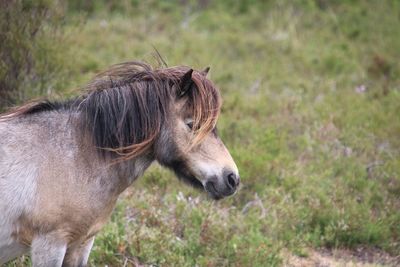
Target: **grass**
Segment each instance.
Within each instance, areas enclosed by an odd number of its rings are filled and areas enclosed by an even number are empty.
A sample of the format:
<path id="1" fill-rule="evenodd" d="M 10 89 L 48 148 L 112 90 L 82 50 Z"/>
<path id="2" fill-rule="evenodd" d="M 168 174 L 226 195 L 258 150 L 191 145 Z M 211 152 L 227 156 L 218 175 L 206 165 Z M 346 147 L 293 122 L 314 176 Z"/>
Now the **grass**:
<path id="1" fill-rule="evenodd" d="M 211 65 L 211 79 L 220 87 L 224 100 L 219 126 L 220 134 L 240 169 L 243 185 L 239 193 L 232 198 L 218 202 L 209 201 L 204 195 L 183 185 L 170 173 L 155 165 L 125 193 L 118 203 L 110 222 L 97 238 L 90 259 L 91 266 L 116 266 L 140 264 L 156 266 L 280 266 L 283 262 L 283 250 L 306 258 L 308 248 L 356 248 L 360 246 L 380 249 L 395 255 L 400 255 L 400 61 L 400 4 L 396 1 L 297 1 L 270 1 L 262 4 L 245 1 L 240 5 L 225 1 L 201 9 L 194 1 L 181 7 L 175 3 L 150 1 L 129 8 L 123 12 L 118 9 L 112 12 L 102 8 L 90 13 L 83 23 L 78 11 L 70 11 L 64 30 L 69 34 L 69 76 L 62 89 L 65 97 L 76 94 L 75 87 L 87 81 L 97 72 L 112 64 L 133 59 L 140 59 L 154 62 L 152 46 L 156 47 L 170 65 L 189 65 L 199 69 Z"/>

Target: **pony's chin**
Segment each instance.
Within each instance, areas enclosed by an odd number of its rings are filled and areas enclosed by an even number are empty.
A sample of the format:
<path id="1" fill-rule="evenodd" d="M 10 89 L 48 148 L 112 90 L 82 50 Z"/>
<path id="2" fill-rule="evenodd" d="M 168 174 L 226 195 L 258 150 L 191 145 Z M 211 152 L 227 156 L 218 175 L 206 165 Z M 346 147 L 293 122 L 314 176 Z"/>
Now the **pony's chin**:
<path id="1" fill-rule="evenodd" d="M 205 190 L 211 198 L 215 200 L 219 200 L 229 196 L 233 195 L 238 191 L 236 190 L 222 190 L 215 186 L 215 183 L 211 181 L 209 181 L 205 183 L 204 188 Z"/>
<path id="2" fill-rule="evenodd" d="M 214 183 L 210 182 L 210 181 L 205 183 L 204 188 L 205 190 L 211 198 L 215 200 L 219 200 L 227 196 L 218 191 L 214 184 Z"/>

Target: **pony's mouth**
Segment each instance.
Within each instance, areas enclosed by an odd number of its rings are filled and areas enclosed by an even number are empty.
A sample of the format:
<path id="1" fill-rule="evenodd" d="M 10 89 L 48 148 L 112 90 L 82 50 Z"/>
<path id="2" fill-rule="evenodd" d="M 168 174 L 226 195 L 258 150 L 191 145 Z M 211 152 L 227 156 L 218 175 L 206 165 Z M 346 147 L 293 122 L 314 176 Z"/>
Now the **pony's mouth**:
<path id="1" fill-rule="evenodd" d="M 221 198 L 227 197 L 234 194 L 238 190 L 218 190 L 218 188 L 213 181 L 207 181 L 204 186 L 205 189 L 213 199 L 218 200 L 223 199 Z"/>
<path id="2" fill-rule="evenodd" d="M 234 194 L 237 190 L 231 190 L 227 188 L 220 188 L 217 181 L 216 177 L 210 178 L 204 183 L 194 175 L 193 175 L 191 170 L 189 169 L 184 161 L 177 160 L 166 165 L 174 171 L 176 175 L 179 179 L 197 189 L 201 190 L 205 190 L 211 198 L 215 200 L 219 200 L 230 195 Z"/>
<path id="3" fill-rule="evenodd" d="M 213 182 L 209 181 L 207 183 L 206 181 L 204 188 L 209 194 L 213 199 L 218 200 L 223 198 L 223 195 L 220 193 L 218 191 L 215 186 Z"/>

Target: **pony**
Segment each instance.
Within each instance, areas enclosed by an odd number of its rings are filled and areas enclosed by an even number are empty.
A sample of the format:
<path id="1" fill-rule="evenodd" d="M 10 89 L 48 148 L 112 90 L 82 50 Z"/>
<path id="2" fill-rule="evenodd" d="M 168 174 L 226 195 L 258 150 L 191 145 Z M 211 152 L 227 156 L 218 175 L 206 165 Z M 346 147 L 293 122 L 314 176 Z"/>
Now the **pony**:
<path id="1" fill-rule="evenodd" d="M 134 182 L 154 162 L 173 170 L 178 178 L 196 188 L 205 190 L 212 199 L 221 199 L 236 193 L 240 180 L 237 167 L 226 147 L 218 136 L 216 125 L 221 108 L 221 96 L 216 86 L 206 77 L 208 70 L 198 71 L 186 66 L 155 68 L 145 63 L 133 61 L 115 65 L 94 77 L 85 87 L 81 95 L 73 99 L 61 102 L 44 100 L 31 102 L 8 111 L 0 116 L 0 264 L 30 252 L 33 266 L 86 266 L 95 237 L 110 216 L 120 194 Z"/>

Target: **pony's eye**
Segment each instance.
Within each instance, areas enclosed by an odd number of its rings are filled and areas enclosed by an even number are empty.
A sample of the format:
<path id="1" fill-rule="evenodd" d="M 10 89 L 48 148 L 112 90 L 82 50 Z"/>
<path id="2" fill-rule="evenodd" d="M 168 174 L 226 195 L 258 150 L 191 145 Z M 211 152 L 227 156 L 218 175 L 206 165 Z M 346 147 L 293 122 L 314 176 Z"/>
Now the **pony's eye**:
<path id="1" fill-rule="evenodd" d="M 191 131 L 193 128 L 193 120 L 188 120 L 185 122 L 187 126 Z"/>

